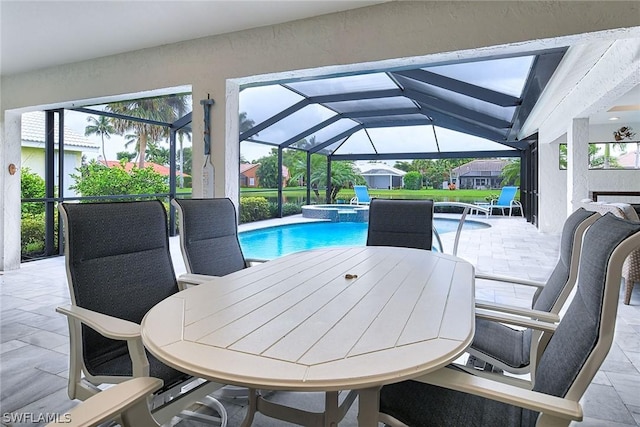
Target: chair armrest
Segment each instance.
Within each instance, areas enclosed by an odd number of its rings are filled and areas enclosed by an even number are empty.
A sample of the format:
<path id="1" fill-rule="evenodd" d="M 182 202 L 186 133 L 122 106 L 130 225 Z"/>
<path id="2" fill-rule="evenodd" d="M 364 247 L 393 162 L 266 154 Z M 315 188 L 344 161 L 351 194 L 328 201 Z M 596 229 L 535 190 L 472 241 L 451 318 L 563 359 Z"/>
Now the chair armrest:
<path id="1" fill-rule="evenodd" d="M 543 413 L 552 417 L 572 420 L 581 421 L 583 416 L 582 409 L 578 402 L 529 390 L 512 385 L 499 382 L 447 368 L 443 368 L 413 380 L 483 397 Z"/>
<path id="2" fill-rule="evenodd" d="M 505 276 L 493 275 L 480 273 L 476 273 L 475 278 L 478 279 L 490 280 L 495 281 L 511 283 L 540 288 L 544 288 L 545 284 L 546 283 L 542 282 L 530 280 L 513 277 Z"/>
<path id="3" fill-rule="evenodd" d="M 476 300 L 475 305 L 476 309 L 490 310 L 505 313 L 513 314 L 552 323 L 557 323 L 560 319 L 557 314 L 544 311 L 530 309 L 526 308 L 494 303 L 487 301 Z"/>
<path id="4" fill-rule="evenodd" d="M 179 276 L 177 280 L 180 288 L 182 290 L 186 287 L 183 285 L 199 285 L 210 282 L 215 280 L 219 276 L 213 276 L 198 274 L 186 273 Z"/>
<path id="5" fill-rule="evenodd" d="M 150 377 L 142 377 L 130 380 L 109 388 L 95 395 L 68 412 L 68 416 L 62 415 L 61 421 L 54 423 L 48 424 L 47 427 L 56 427 L 60 426 L 75 427 L 92 425 L 96 425 L 115 418 L 118 414 L 122 413 L 138 405 L 144 405 L 144 409 L 148 414 L 146 399 L 150 394 L 162 387 L 163 381 L 159 379 Z M 151 419 L 150 413 L 148 420 Z"/>
<path id="6" fill-rule="evenodd" d="M 118 340 L 128 340 L 140 338 L 140 325 L 129 321 L 103 314 L 77 306 L 56 307 L 56 312 L 63 314 L 79 321 L 95 330 L 105 337 Z"/>
<path id="7" fill-rule="evenodd" d="M 510 324 L 511 325 L 524 327 L 551 333 L 555 332 L 557 325 L 553 323 L 530 319 L 525 317 L 519 317 L 492 311 L 480 309 L 476 309 L 476 317 L 492 321 Z"/>

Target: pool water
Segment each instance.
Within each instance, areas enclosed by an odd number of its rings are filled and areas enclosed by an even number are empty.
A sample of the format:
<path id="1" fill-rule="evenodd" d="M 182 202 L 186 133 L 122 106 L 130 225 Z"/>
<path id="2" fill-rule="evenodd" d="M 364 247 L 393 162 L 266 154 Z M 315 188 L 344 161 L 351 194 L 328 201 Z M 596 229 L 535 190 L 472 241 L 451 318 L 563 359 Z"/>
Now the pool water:
<path id="1" fill-rule="evenodd" d="M 368 223 L 348 222 L 337 223 L 333 222 L 311 222 L 313 223 L 293 224 L 267 228 L 239 233 L 239 238 L 245 258 L 273 259 L 294 252 L 318 248 L 342 246 L 364 246 L 366 242 Z M 449 219 L 435 218 L 434 222 L 439 234 L 456 231 L 458 224 L 458 219 Z M 485 228 L 489 225 L 476 221 L 465 221 L 464 229 Z"/>

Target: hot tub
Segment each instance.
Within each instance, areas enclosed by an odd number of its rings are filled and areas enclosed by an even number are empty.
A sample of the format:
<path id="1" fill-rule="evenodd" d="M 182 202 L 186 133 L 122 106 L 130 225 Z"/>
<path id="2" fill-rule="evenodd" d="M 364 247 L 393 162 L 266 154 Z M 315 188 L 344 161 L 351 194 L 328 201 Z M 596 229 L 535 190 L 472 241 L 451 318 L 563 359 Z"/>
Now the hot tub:
<path id="1" fill-rule="evenodd" d="M 334 222 L 368 222 L 369 207 L 365 205 L 333 204 L 322 204 L 320 205 L 308 205 L 302 206 L 302 214 L 304 218 L 325 219 Z"/>

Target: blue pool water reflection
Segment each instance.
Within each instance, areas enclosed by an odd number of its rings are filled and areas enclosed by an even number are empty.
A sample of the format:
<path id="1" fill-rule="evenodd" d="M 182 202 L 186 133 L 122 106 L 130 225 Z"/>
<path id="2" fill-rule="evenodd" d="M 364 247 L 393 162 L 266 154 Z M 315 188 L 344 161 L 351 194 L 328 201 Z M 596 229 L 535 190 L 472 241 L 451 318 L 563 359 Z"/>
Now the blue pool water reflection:
<path id="1" fill-rule="evenodd" d="M 338 223 L 334 222 L 313 222 L 309 223 L 286 225 L 267 228 L 239 233 L 239 238 L 245 258 L 271 259 L 294 252 L 305 250 L 326 247 L 366 245 L 367 223 L 347 222 Z M 449 219 L 435 218 L 435 227 L 441 235 L 448 232 L 455 232 L 458 225 L 458 219 Z M 485 228 L 489 225 L 476 221 L 465 221 L 464 229 Z"/>

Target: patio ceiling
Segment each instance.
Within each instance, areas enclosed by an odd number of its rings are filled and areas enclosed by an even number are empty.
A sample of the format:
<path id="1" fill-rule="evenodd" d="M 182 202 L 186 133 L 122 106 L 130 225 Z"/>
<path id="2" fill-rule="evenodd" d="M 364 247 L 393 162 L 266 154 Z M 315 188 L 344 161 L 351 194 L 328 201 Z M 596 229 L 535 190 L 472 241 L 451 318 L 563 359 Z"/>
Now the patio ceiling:
<path id="1" fill-rule="evenodd" d="M 519 156 L 529 143 L 517 139 L 518 133 L 565 53 L 566 47 L 513 56 L 435 65 L 424 67 L 243 88 L 240 93 L 241 131 L 240 140 L 285 148 L 297 149 L 329 156 L 334 160 L 349 160 Z"/>

